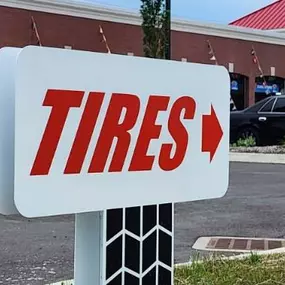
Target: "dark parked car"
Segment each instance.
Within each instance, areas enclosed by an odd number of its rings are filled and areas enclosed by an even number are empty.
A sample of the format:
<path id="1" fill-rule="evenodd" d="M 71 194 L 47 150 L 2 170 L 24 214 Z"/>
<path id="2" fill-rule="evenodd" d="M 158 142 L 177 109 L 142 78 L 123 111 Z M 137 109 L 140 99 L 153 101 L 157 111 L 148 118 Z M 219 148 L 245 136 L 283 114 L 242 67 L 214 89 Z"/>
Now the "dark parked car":
<path id="1" fill-rule="evenodd" d="M 284 140 L 285 136 L 285 95 L 279 95 L 275 96 L 271 96 L 241 111 L 232 111 L 230 117 L 230 140 L 232 144 L 241 138 L 253 137 L 255 140 L 257 145 L 268 145 L 277 144 Z"/>

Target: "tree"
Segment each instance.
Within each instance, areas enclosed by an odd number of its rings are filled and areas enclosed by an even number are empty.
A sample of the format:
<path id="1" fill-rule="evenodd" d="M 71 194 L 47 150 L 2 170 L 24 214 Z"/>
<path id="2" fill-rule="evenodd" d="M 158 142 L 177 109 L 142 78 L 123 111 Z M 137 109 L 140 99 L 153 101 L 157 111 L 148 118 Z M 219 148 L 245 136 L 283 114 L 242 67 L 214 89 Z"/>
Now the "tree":
<path id="1" fill-rule="evenodd" d="M 157 58 L 165 59 L 165 53 L 168 37 L 168 29 L 170 18 L 169 12 L 165 8 L 165 0 L 141 0 L 141 8 L 140 10 L 143 22 L 142 27 L 144 35 L 143 38 L 143 47 L 144 53 L 146 57 Z"/>

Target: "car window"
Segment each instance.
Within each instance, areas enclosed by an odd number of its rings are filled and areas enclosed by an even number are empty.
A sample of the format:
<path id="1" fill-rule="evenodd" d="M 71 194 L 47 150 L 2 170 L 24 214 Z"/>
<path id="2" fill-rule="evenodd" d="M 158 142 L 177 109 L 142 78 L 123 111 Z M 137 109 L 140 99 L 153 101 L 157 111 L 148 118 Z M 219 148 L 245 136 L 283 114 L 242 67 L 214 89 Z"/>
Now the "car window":
<path id="1" fill-rule="evenodd" d="M 278 98 L 273 110 L 273 112 L 280 112 L 285 113 L 285 98 Z"/>
<path id="2" fill-rule="evenodd" d="M 273 104 L 275 100 L 273 99 L 272 98 L 269 102 L 265 103 L 259 111 L 260 112 L 271 112 Z"/>

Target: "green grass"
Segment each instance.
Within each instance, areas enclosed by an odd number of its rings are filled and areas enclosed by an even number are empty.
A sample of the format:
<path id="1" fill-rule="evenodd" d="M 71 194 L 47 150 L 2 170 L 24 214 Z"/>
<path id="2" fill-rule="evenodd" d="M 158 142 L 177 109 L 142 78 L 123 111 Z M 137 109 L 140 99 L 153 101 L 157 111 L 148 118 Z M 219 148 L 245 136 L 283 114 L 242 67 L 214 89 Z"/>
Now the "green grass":
<path id="1" fill-rule="evenodd" d="M 191 265 L 187 266 L 179 267 L 175 269 L 175 285 L 285 285 L 285 255 L 283 254 L 261 256 L 261 255 L 252 254 L 251 256 L 243 260 L 225 260 L 219 259 L 205 260 L 201 262 L 194 261 Z"/>

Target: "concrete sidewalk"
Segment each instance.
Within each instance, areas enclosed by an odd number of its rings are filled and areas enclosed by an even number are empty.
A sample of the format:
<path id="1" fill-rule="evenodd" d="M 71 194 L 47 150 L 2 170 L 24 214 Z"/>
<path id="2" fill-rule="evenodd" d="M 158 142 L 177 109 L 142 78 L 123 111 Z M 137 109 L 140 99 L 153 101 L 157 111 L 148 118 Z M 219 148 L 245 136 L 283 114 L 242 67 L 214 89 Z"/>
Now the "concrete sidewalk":
<path id="1" fill-rule="evenodd" d="M 246 153 L 230 152 L 230 161 L 233 162 L 255 163 L 259 163 L 276 164 L 285 164 L 285 154 L 264 153 Z"/>

